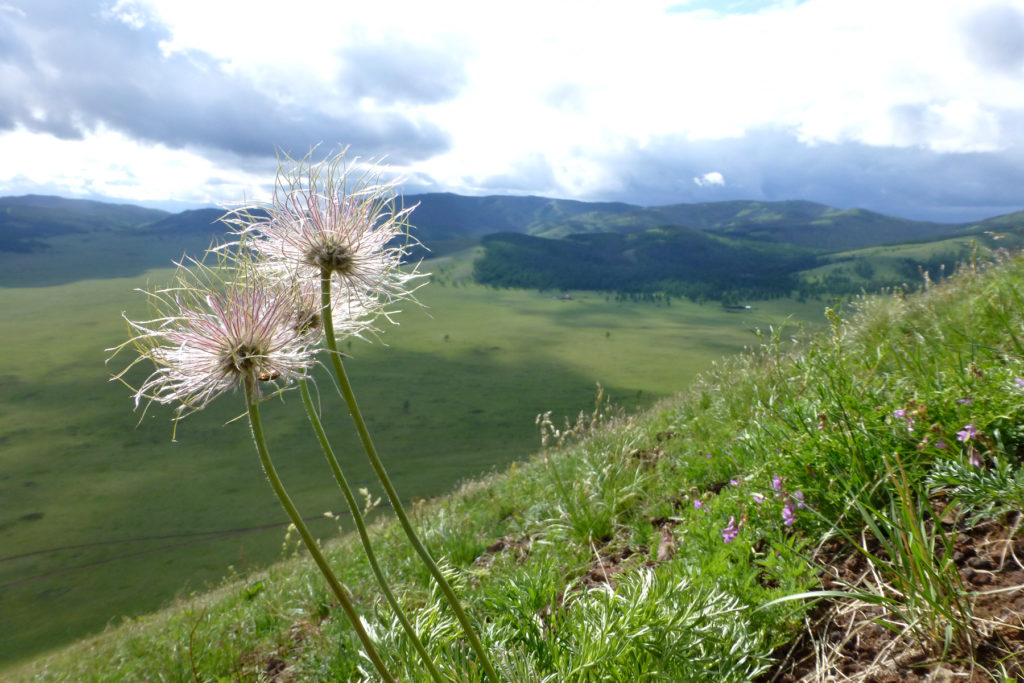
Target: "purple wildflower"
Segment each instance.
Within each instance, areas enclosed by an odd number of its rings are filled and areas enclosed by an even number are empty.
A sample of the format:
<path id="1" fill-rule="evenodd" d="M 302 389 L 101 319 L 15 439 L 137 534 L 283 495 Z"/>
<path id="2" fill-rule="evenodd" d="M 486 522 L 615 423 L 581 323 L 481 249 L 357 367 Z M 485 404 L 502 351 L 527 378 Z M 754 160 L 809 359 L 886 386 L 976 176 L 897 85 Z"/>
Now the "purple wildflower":
<path id="1" fill-rule="evenodd" d="M 955 400 L 959 404 L 966 405 L 970 405 L 974 402 L 973 401 L 971 397 L 967 397 L 963 398 L 959 398 Z"/>
<path id="2" fill-rule="evenodd" d="M 957 432 L 958 441 L 965 442 L 977 438 L 978 431 L 973 424 L 967 424 L 962 430 Z"/>
<path id="3" fill-rule="evenodd" d="M 693 506 L 695 510 L 700 510 L 703 506 L 704 505 L 702 501 L 698 500 L 694 500 L 693 502 Z"/>
<path id="4" fill-rule="evenodd" d="M 781 491 L 782 487 L 782 480 L 780 476 L 774 475 L 772 479 L 772 486 L 773 490 L 777 491 Z"/>
<path id="5" fill-rule="evenodd" d="M 736 477 L 729 480 L 730 485 L 735 486 L 740 486 L 740 485 L 742 481 L 740 477 Z"/>
<path id="6" fill-rule="evenodd" d="M 905 409 L 897 409 L 893 411 L 893 416 L 900 419 L 904 419 L 906 421 L 907 427 L 908 432 L 913 432 L 915 422 L 913 417 L 909 415 Z"/>
<path id="7" fill-rule="evenodd" d="M 754 493 L 753 492 L 752 497 L 755 503 L 760 504 L 765 500 L 765 496 L 759 493 Z"/>
<path id="8" fill-rule="evenodd" d="M 787 501 L 782 511 L 782 516 L 785 526 L 791 526 L 795 523 L 796 516 L 792 501 Z"/>
<path id="9" fill-rule="evenodd" d="M 969 464 L 975 467 L 982 467 L 983 463 L 980 452 L 972 446 L 970 444 L 968 447 L 968 457 Z"/>
<path id="10" fill-rule="evenodd" d="M 941 450 L 945 450 L 948 446 L 948 445 L 944 440 L 940 439 L 934 443 L 935 447 Z"/>
<path id="11" fill-rule="evenodd" d="M 739 533 L 739 529 L 736 524 L 734 516 L 730 516 L 729 523 L 721 532 L 724 543 L 729 543 L 733 541 Z"/>
<path id="12" fill-rule="evenodd" d="M 796 507 L 801 510 L 804 506 L 804 496 L 801 491 L 797 491 L 793 493 L 793 497 L 796 501 Z"/>
<path id="13" fill-rule="evenodd" d="M 1022 389 L 1024 389 L 1024 378 L 1018 377 L 1013 380 L 1013 381 L 1017 388 Z"/>

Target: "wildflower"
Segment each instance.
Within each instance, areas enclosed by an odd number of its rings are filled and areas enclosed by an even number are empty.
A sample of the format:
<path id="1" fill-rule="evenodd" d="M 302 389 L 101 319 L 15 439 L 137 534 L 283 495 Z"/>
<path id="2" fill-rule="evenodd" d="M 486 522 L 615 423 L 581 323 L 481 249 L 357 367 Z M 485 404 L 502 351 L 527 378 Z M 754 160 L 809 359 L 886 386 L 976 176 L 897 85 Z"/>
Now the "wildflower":
<path id="1" fill-rule="evenodd" d="M 971 445 L 968 445 L 968 458 L 969 464 L 975 467 L 982 467 L 983 463 L 980 452 Z"/>
<path id="2" fill-rule="evenodd" d="M 141 355 L 116 377 L 120 380 L 132 366 L 144 359 L 152 361 L 157 368 L 134 393 L 136 407 L 144 398 L 164 404 L 180 401 L 179 418 L 203 408 L 217 396 L 240 385 L 248 386 L 259 395 L 259 382 L 278 381 L 285 383 L 298 378 L 315 363 L 314 339 L 310 332 L 297 326 L 292 300 L 273 291 L 256 281 L 241 283 L 220 281 L 213 270 L 196 263 L 193 271 L 183 266 L 178 273 L 176 287 L 151 293 L 152 301 L 160 316 L 154 320 L 138 322 L 125 319 L 135 336 L 113 352 L 131 343 Z"/>
<path id="3" fill-rule="evenodd" d="M 960 398 L 956 399 L 956 403 L 964 405 L 971 405 L 973 402 L 973 398 L 969 397 Z"/>
<path id="4" fill-rule="evenodd" d="M 772 486 L 773 490 L 777 491 L 781 491 L 782 487 L 782 480 L 780 476 L 774 475 L 772 479 Z"/>
<path id="5" fill-rule="evenodd" d="M 937 449 L 944 450 L 948 447 L 948 445 L 944 440 L 940 439 L 935 442 L 934 441 L 934 445 Z"/>
<path id="6" fill-rule="evenodd" d="M 695 510 L 699 510 L 704 507 L 702 506 L 704 505 L 702 501 L 698 500 L 694 500 L 693 502 L 693 506 Z"/>
<path id="7" fill-rule="evenodd" d="M 797 491 L 793 493 L 793 497 L 796 501 L 796 506 L 799 510 L 804 508 L 804 496 L 801 491 Z"/>
<path id="8" fill-rule="evenodd" d="M 796 516 L 792 501 L 787 501 L 782 511 L 782 516 L 785 526 L 791 526 L 795 523 Z"/>
<path id="9" fill-rule="evenodd" d="M 977 438 L 978 431 L 973 424 L 967 424 L 962 430 L 957 432 L 957 437 L 958 441 L 965 442 Z"/>
<path id="10" fill-rule="evenodd" d="M 765 499 L 764 495 L 763 495 L 759 493 L 754 493 L 753 492 L 752 497 L 756 504 L 761 504 Z"/>
<path id="11" fill-rule="evenodd" d="M 724 543 L 730 543 L 735 539 L 739 532 L 734 516 L 730 516 L 729 523 L 721 532 Z"/>
<path id="12" fill-rule="evenodd" d="M 414 207 L 397 209 L 394 193 L 396 182 L 380 183 L 383 170 L 375 166 L 356 178 L 342 153 L 320 163 L 312 163 L 308 157 L 294 164 L 293 168 L 279 172 L 274 200 L 258 213 L 240 209 L 226 221 L 233 225 L 240 243 L 260 256 L 269 272 L 278 277 L 319 283 L 322 276 L 330 277 L 338 287 L 337 301 L 358 307 L 361 314 L 372 317 L 391 314 L 383 308 L 393 301 L 411 297 L 410 281 L 422 276 L 414 270 L 404 272 L 399 266 L 415 241 L 408 235 L 407 217 Z"/>
<path id="13" fill-rule="evenodd" d="M 904 409 L 897 409 L 893 411 L 893 416 L 900 419 L 904 419 L 906 421 L 907 427 L 908 432 L 914 432 L 914 427 L 915 421 L 912 415 L 908 414 L 908 412 Z"/>
<path id="14" fill-rule="evenodd" d="M 740 486 L 742 482 L 742 480 L 740 477 L 736 477 L 729 480 L 730 485 L 735 486 Z"/>
<path id="15" fill-rule="evenodd" d="M 1018 377 L 1013 379 L 1013 381 L 1015 385 L 1018 389 L 1024 389 L 1024 378 Z"/>

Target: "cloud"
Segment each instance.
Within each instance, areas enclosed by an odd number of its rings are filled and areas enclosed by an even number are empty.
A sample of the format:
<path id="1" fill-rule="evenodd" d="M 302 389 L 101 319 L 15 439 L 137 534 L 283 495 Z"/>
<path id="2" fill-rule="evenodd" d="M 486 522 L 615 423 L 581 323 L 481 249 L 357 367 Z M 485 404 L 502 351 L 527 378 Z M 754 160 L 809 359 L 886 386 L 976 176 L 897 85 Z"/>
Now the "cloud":
<path id="1" fill-rule="evenodd" d="M 1020 76 L 1024 65 L 1024 13 L 1014 7 L 1004 4 L 986 6 L 972 13 L 963 24 L 963 36 L 967 55 L 982 68 L 994 70 L 1010 76 Z"/>
<path id="2" fill-rule="evenodd" d="M 725 186 L 725 181 L 723 175 L 715 170 L 704 174 L 698 177 L 693 178 L 694 183 L 700 187 L 713 186 Z"/>
<path id="3" fill-rule="evenodd" d="M 386 43 L 365 41 L 342 48 L 338 53 L 342 63 L 338 80 L 342 94 L 353 98 L 368 97 L 389 104 L 432 104 L 452 99 L 464 88 L 467 79 L 463 62 L 470 56 L 463 50 L 451 45 L 434 47 L 407 43 L 397 45 Z"/>
<path id="4" fill-rule="evenodd" d="M 766 128 L 750 132 L 740 138 L 720 140 L 690 140 L 682 136 L 668 136 L 629 149 L 604 162 L 617 169 L 623 184 L 613 191 L 602 191 L 595 196 L 575 195 L 583 199 L 617 200 L 646 205 L 709 201 L 706 193 L 712 188 L 715 201 L 738 199 L 769 201 L 804 199 L 842 208 L 864 208 L 903 217 L 944 222 L 972 220 L 1021 210 L 1024 181 L 1024 157 L 1017 148 L 1005 151 L 950 154 L 919 147 L 882 147 L 856 143 L 824 143 L 812 146 L 802 142 L 790 131 Z M 727 185 L 701 185 L 692 181 L 702 178 L 710 165 L 730 181 Z"/>
<path id="5" fill-rule="evenodd" d="M 396 162 L 427 158 L 447 149 L 451 136 L 436 125 L 407 111 L 367 107 L 361 97 L 385 98 L 389 84 L 397 88 L 391 102 L 427 97 L 429 86 L 416 90 L 414 77 L 401 81 L 393 63 L 378 66 L 378 80 L 351 81 L 344 98 L 301 76 L 286 84 L 260 81 L 233 73 L 228 63 L 196 50 L 172 51 L 161 49 L 173 38 L 168 30 L 125 2 L 104 8 L 74 0 L 37 0 L 25 8 L 23 17 L 11 12 L 0 13 L 0 67 L 6 75 L 0 83 L 0 125 L 9 130 L 16 126 L 66 139 L 78 139 L 102 129 L 119 131 L 130 137 L 175 148 L 218 150 L 242 156 L 273 156 L 276 147 L 300 156 L 316 144 L 348 144 L 359 155 L 387 154 Z M 350 55 L 351 60 L 373 56 L 365 52 Z"/>

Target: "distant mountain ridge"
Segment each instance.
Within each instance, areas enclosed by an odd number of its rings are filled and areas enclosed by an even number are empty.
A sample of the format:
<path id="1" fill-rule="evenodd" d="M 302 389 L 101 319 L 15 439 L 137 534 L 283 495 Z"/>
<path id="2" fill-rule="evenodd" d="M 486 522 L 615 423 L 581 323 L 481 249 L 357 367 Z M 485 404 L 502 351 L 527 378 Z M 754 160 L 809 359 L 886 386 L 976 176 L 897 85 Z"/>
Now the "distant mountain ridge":
<path id="1" fill-rule="evenodd" d="M 909 220 L 858 209 L 841 209 L 803 200 L 764 202 L 743 200 L 645 207 L 616 202 L 588 202 L 531 196 L 464 196 L 446 193 L 399 196 L 400 205 L 416 207 L 411 217 L 415 237 L 427 248 L 415 256 L 434 256 L 480 244 L 485 246 L 484 267 L 476 270 L 481 281 L 508 286 L 535 286 L 539 282 L 560 283 L 552 286 L 583 288 L 583 283 L 610 281 L 615 273 L 632 282 L 692 281 L 696 278 L 716 288 L 765 276 L 783 287 L 786 277 L 832 263 L 875 258 L 856 251 L 894 244 L 942 242 L 942 255 L 928 254 L 932 262 L 960 258 L 969 239 L 993 241 L 990 246 L 1013 246 L 1023 242 L 1024 211 L 975 222 L 951 224 Z M 0 198 L 0 265 L 18 255 L 37 255 L 39 269 L 51 263 L 38 255 L 74 251 L 80 257 L 66 274 L 49 273 L 43 280 L 50 284 L 57 278 L 108 277 L 165 265 L 185 252 L 201 253 L 212 241 L 225 238 L 224 209 L 210 208 L 173 213 L 131 205 L 36 195 Z M 0 276 L 0 285 L 19 286 L 17 277 L 30 279 L 33 266 L 22 260 L 14 274 Z M 107 258 L 119 249 L 129 255 L 126 259 Z M 499 250 L 509 264 L 498 263 L 494 250 Z M 896 269 L 909 273 L 909 257 Z M 580 278 L 566 280 L 563 272 L 575 272 Z M 515 233 L 535 240 L 510 239 Z"/>
<path id="2" fill-rule="evenodd" d="M 432 238 L 449 238 L 455 235 L 481 236 L 498 232 L 516 232 L 542 237 L 561 238 L 571 234 L 603 232 L 635 232 L 662 226 L 680 226 L 740 237 L 792 244 L 829 251 L 859 248 L 887 243 L 949 236 L 965 230 L 971 224 L 947 224 L 897 218 L 861 209 L 842 209 L 803 200 L 765 202 L 742 200 L 707 203 L 643 207 L 620 203 L 592 203 L 527 196 L 466 197 L 449 194 L 425 194 L 405 196 L 406 204 L 419 203 L 413 215 L 420 239 L 426 243 Z"/>

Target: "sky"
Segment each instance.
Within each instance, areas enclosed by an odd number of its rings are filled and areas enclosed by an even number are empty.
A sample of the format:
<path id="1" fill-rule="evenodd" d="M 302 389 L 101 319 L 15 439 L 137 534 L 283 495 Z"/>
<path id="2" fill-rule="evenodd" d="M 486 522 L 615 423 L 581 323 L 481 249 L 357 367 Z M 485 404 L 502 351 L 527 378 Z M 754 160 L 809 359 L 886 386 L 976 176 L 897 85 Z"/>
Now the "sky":
<path id="1" fill-rule="evenodd" d="M 746 199 L 764 201 L 797 199 L 950 223 L 1024 210 L 1024 0 L 568 0 L 360 2 L 329 0 L 0 0 L 0 195 L 45 194 L 123 202 L 175 210 L 267 199 L 280 156 L 345 150 L 352 160 L 384 161 L 408 194 L 443 191 L 471 195 L 510 194 L 654 205 Z"/>

